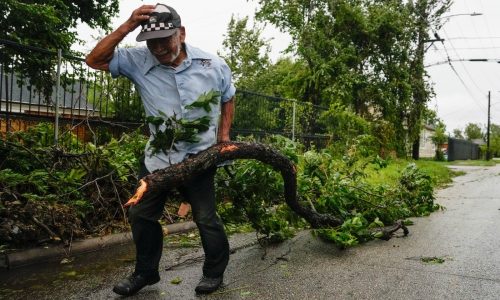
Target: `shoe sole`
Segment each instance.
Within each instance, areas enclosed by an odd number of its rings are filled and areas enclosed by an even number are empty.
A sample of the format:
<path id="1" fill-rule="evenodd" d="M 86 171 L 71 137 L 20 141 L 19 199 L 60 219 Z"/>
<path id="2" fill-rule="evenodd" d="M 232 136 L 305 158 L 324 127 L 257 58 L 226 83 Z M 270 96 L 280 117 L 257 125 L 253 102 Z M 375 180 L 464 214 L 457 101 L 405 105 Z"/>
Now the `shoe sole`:
<path id="1" fill-rule="evenodd" d="M 121 296 L 130 296 L 134 295 L 144 288 L 145 286 L 140 289 L 132 293 L 122 292 L 117 290 L 115 286 L 112 291 L 117 294 Z M 145 285 L 147 286 L 154 285 L 160 281 L 160 277 L 156 278 L 150 282 Z"/>
<path id="2" fill-rule="evenodd" d="M 195 288 L 195 292 L 198 294 L 208 294 L 212 293 L 216 291 L 223 286 L 222 282 L 221 284 L 216 287 L 217 288 L 211 289 L 201 289 Z"/>

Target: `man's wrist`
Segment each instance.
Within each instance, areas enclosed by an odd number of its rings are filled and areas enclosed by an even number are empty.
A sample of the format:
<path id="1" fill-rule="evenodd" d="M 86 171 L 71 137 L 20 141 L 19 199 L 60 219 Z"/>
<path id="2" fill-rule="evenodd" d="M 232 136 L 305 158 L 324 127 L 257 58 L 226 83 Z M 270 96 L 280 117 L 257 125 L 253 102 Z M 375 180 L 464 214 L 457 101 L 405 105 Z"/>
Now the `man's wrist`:
<path id="1" fill-rule="evenodd" d="M 138 26 L 134 25 L 131 24 L 127 21 L 117 28 L 117 32 L 125 37 L 127 35 L 131 32 L 135 30 Z"/>
<path id="2" fill-rule="evenodd" d="M 218 141 L 219 143 L 222 142 L 226 142 L 230 141 L 230 136 L 227 134 L 223 135 L 219 135 L 218 137 Z"/>

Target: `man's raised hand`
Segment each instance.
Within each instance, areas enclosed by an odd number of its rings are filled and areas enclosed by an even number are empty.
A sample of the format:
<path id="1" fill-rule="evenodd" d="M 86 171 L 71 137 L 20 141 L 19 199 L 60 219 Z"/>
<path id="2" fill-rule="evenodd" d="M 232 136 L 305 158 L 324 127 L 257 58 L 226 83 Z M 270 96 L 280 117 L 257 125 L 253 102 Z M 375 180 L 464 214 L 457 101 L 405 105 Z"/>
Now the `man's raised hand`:
<path id="1" fill-rule="evenodd" d="M 127 26 L 130 32 L 134 31 L 141 23 L 148 20 L 149 19 L 149 15 L 154 11 L 155 5 L 142 5 L 142 6 L 134 10 L 129 18 L 125 23 Z"/>

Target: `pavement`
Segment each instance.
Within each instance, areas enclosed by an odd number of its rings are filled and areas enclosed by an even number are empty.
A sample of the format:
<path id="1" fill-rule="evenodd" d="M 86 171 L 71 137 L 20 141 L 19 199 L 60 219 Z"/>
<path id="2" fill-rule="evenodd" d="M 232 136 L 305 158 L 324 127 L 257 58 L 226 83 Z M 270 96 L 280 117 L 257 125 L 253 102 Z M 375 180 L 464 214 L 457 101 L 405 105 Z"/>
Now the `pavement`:
<path id="1" fill-rule="evenodd" d="M 86 253 L 90 253 L 100 251 L 106 251 L 108 248 L 133 244 L 132 232 L 124 232 L 104 236 L 74 241 L 68 247 L 64 245 L 54 245 L 37 247 L 30 249 L 0 254 L 0 269 L 14 269 L 42 263 L 58 262 L 65 259 L 81 255 Z M 196 224 L 192 221 L 183 222 L 165 225 L 162 228 L 164 235 L 180 233 L 184 233 L 197 228 Z"/>
<path id="2" fill-rule="evenodd" d="M 436 201 L 447 208 L 428 217 L 412 219 L 415 224 L 409 227 L 411 233 L 406 237 L 398 236 L 388 241 L 373 241 L 347 250 L 339 250 L 334 245 L 315 238 L 310 231 L 300 232 L 295 238 L 275 246 L 260 247 L 254 233 L 232 235 L 230 242 L 232 254 L 225 276 L 223 288 L 209 296 L 195 296 L 194 288 L 201 275 L 203 253 L 200 247 L 185 248 L 166 245 L 161 264 L 161 282 L 145 288 L 129 299 L 500 299 L 500 165 L 493 167 L 456 167 L 468 173 L 455 179 L 451 186 L 438 191 Z M 120 252 L 107 251 L 65 264 L 43 266 L 8 271 L 6 276 L 0 278 L 4 283 L 0 285 L 0 298 L 15 299 L 121 299 L 111 291 L 113 284 L 133 270 L 133 249 L 120 248 Z"/>

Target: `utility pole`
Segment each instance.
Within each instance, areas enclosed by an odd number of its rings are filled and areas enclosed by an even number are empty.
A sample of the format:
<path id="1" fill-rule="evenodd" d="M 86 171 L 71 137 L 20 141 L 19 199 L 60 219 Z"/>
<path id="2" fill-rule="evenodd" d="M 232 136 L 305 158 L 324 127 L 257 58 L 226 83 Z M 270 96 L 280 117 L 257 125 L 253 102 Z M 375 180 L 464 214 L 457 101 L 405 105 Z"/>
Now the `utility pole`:
<path id="1" fill-rule="evenodd" d="M 420 0 L 416 2 L 415 8 L 418 15 L 416 38 L 417 46 L 414 59 L 412 63 L 412 75 L 414 84 L 412 88 L 413 98 L 414 103 L 411 111 L 408 129 L 411 137 L 413 138 L 412 145 L 412 157 L 415 161 L 419 159 L 420 137 L 420 130 L 422 119 L 423 108 L 428 96 L 425 88 L 424 73 L 424 65 L 425 43 L 428 38 L 427 32 L 429 28 L 428 14 L 428 10 L 431 4 L 426 0 Z"/>
<path id="2" fill-rule="evenodd" d="M 491 98 L 491 91 L 489 91 L 488 94 L 488 110 L 487 129 L 487 145 L 486 160 L 490 160 L 491 156 L 490 158 L 490 116 Z"/>

